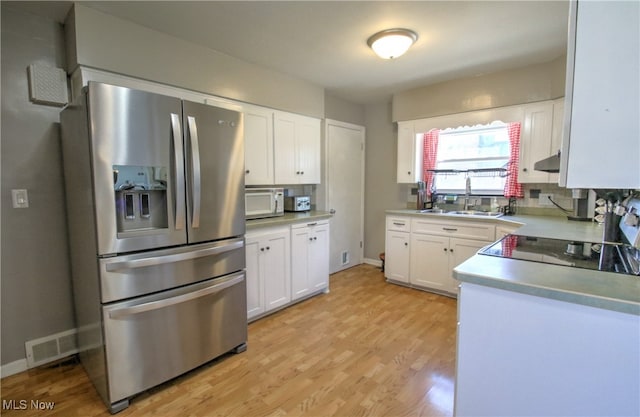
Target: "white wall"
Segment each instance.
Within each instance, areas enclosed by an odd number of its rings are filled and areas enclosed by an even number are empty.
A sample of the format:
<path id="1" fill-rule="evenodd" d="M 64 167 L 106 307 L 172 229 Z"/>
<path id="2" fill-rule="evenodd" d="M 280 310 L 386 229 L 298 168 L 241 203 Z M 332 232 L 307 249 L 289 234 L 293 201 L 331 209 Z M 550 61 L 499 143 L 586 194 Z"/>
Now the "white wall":
<path id="1" fill-rule="evenodd" d="M 317 85 L 240 60 L 230 56 L 115 17 L 75 3 L 66 23 L 67 41 L 67 69 L 70 73 L 79 65 L 87 66 L 241 101 L 321 118 L 324 117 L 324 89 Z"/>
<path id="2" fill-rule="evenodd" d="M 385 210 L 392 209 L 406 208 L 406 199 L 408 186 L 396 183 L 397 135 L 397 127 L 391 120 L 391 103 L 379 103 L 365 106 L 366 145 L 365 166 L 365 228 L 364 257 L 377 260 L 379 253 L 384 251 L 385 228 Z"/>
<path id="3" fill-rule="evenodd" d="M 12 9 L 10 4 L 2 1 L 1 6 L 2 138 L 1 167 L 2 190 L 1 281 L 1 365 L 24 361 L 26 341 L 74 328 L 70 274 L 68 258 L 63 179 L 59 127 L 59 108 L 30 103 L 26 67 L 33 63 L 56 67 L 64 66 L 65 55 L 62 26 L 54 21 Z M 25 209 L 13 209 L 11 203 L 11 189 L 28 189 L 30 207 Z"/>
<path id="4" fill-rule="evenodd" d="M 566 69 L 566 55 L 549 62 L 521 68 L 448 81 L 393 94 L 393 121 L 412 120 L 450 114 L 521 104 L 531 102 L 549 100 L 564 96 L 564 90 Z"/>

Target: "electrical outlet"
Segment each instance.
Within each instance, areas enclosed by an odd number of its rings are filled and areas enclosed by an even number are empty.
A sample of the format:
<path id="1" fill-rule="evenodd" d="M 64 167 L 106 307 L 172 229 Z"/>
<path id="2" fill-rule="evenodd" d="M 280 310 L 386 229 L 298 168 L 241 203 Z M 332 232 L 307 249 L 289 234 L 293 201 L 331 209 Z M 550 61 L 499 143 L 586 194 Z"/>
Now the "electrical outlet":
<path id="1" fill-rule="evenodd" d="M 28 194 L 27 189 L 11 189 L 12 197 L 13 208 L 29 208 Z"/>
<path id="2" fill-rule="evenodd" d="M 549 200 L 554 198 L 554 195 L 550 193 L 540 193 L 538 199 L 538 205 L 541 206 L 554 206 L 552 202 Z"/>

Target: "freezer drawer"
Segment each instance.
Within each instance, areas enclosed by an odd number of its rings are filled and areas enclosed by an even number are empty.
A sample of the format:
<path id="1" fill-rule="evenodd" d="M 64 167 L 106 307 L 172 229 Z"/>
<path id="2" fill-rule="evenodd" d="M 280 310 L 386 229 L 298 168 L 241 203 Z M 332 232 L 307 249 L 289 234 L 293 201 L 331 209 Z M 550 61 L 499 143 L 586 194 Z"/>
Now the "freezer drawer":
<path id="1" fill-rule="evenodd" d="M 244 271 L 189 286 L 103 307 L 107 370 L 109 378 L 109 400 L 113 404 L 177 376 L 219 356 L 245 343 L 247 339 L 246 288 Z"/>
<path id="2" fill-rule="evenodd" d="M 148 294 L 202 281 L 214 277 L 224 275 L 245 269 L 245 257 L 244 238 L 235 238 L 212 243 L 193 245 L 171 249 L 160 250 L 122 256 L 100 259 L 101 302 L 106 303 Z"/>

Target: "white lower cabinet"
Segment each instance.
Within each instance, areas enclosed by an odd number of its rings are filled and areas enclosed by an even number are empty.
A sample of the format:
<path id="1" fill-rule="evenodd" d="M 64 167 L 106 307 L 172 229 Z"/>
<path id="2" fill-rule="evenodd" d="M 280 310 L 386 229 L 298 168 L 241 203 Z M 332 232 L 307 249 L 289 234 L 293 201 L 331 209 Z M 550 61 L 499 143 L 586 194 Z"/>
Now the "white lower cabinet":
<path id="1" fill-rule="evenodd" d="M 297 300 L 307 295 L 327 288 L 329 279 L 329 225 L 327 221 L 316 222 L 292 225 L 291 229 L 292 249 L 292 300 Z"/>
<path id="2" fill-rule="evenodd" d="M 329 223 L 326 219 L 315 222 L 295 224 L 289 226 L 267 227 L 250 231 L 245 236 L 246 248 L 247 317 L 250 321 L 268 313 L 287 306 L 302 298 L 328 289 L 329 283 Z"/>
<path id="3" fill-rule="evenodd" d="M 250 319 L 287 304 L 291 301 L 291 276 L 290 261 L 291 257 L 290 240 L 290 227 L 280 227 L 260 230 L 246 235 L 246 270 L 247 292 L 247 314 Z"/>
<path id="4" fill-rule="evenodd" d="M 387 224 L 385 248 L 385 277 L 389 280 L 443 293 L 457 294 L 458 282 L 453 278 L 452 273 L 454 267 L 476 254 L 479 249 L 494 241 L 495 237 L 495 225 L 476 222 L 440 220 L 434 217 L 428 218 L 417 218 L 393 216 L 387 216 Z"/>
<path id="5" fill-rule="evenodd" d="M 502 238 L 507 235 L 514 233 L 520 226 L 515 226 L 499 225 L 497 226 L 496 227 L 496 240 L 498 240 Z"/>
<path id="6" fill-rule="evenodd" d="M 387 216 L 386 221 L 385 252 L 385 277 L 398 282 L 409 283 L 409 278 L 410 242 L 411 237 L 410 233 L 411 221 L 410 217 L 391 216 Z"/>
<path id="7" fill-rule="evenodd" d="M 410 242 L 410 233 L 387 230 L 385 244 L 385 276 L 392 280 L 404 283 L 409 283 L 409 268 L 410 250 L 409 246 Z"/>

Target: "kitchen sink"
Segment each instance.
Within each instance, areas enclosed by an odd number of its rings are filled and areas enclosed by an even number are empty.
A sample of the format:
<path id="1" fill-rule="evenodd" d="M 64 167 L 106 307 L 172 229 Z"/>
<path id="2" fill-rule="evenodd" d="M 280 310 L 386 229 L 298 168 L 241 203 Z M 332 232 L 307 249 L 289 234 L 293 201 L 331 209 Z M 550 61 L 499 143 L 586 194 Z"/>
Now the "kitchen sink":
<path id="1" fill-rule="evenodd" d="M 448 213 L 444 210 L 442 209 L 424 209 L 422 210 L 417 210 L 418 213 L 427 213 L 440 214 L 444 214 Z"/>
<path id="2" fill-rule="evenodd" d="M 483 216 L 490 217 L 498 217 L 502 216 L 502 213 L 496 212 L 488 212 L 472 210 L 464 210 L 462 211 L 454 211 L 448 212 L 448 214 L 461 215 Z"/>
<path id="3" fill-rule="evenodd" d="M 464 210 L 450 211 L 446 211 L 442 209 L 425 209 L 421 210 L 417 210 L 417 213 L 428 214 L 441 214 L 457 216 L 475 216 L 490 217 L 494 218 L 501 217 L 504 213 L 494 212 L 489 212 L 474 210 Z"/>

